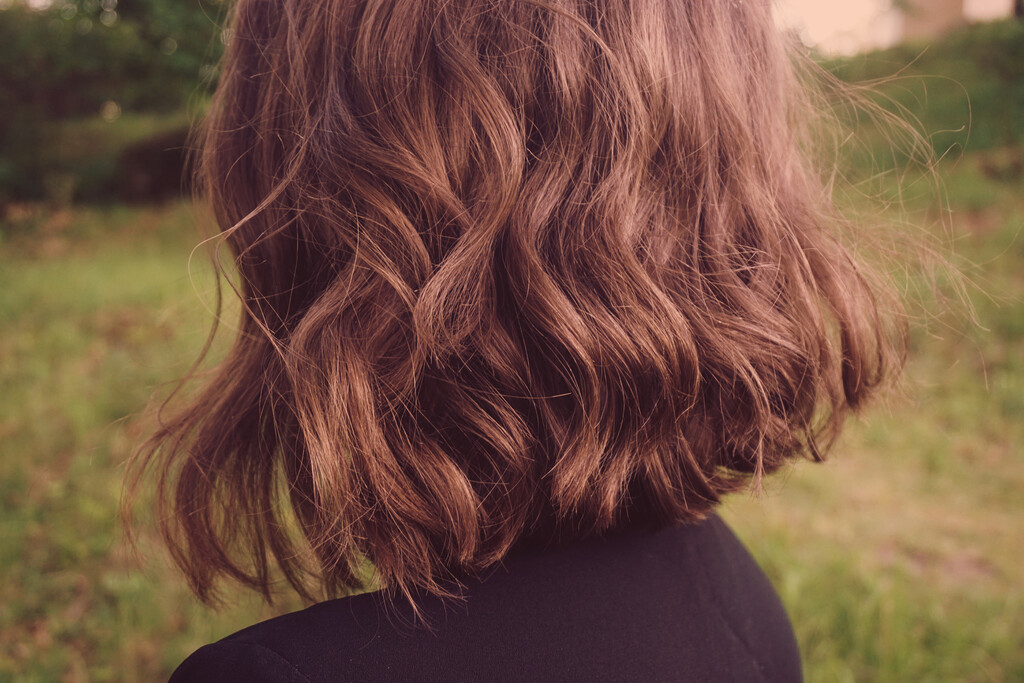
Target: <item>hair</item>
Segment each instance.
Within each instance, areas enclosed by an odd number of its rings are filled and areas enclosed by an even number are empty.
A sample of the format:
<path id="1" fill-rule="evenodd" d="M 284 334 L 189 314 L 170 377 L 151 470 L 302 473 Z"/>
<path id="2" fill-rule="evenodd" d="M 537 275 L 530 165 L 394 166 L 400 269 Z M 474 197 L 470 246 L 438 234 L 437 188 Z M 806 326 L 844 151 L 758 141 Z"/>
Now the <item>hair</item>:
<path id="1" fill-rule="evenodd" d="M 210 602 L 220 577 L 232 578 L 269 596 L 278 573 L 306 599 L 364 587 L 366 560 L 386 590 L 452 596 L 449 579 L 481 573 L 522 542 L 553 543 L 630 528 L 655 528 L 702 519 L 723 499 L 801 455 L 820 461 L 851 411 L 859 409 L 902 365 L 906 343 L 891 288 L 856 257 L 826 178 L 811 158 L 813 102 L 802 79 L 798 58 L 760 0 L 240 0 L 231 9 L 230 37 L 210 110 L 196 133 L 200 184 L 234 260 L 242 309 L 238 336 L 202 389 L 163 423 L 135 455 L 135 473 L 155 469 L 162 535 L 197 596 Z"/>

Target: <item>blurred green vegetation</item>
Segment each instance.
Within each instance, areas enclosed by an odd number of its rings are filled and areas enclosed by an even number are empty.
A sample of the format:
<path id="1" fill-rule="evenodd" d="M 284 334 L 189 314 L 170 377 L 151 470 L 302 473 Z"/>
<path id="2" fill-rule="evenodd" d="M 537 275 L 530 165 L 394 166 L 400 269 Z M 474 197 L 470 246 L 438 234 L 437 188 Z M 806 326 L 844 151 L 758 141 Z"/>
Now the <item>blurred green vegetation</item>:
<path id="1" fill-rule="evenodd" d="M 928 170 L 909 176 L 881 173 L 883 198 L 901 197 L 907 217 L 943 234 L 964 264 L 977 324 L 960 311 L 935 307 L 917 328 L 904 393 L 852 425 L 828 464 L 799 464 L 767 482 L 768 497 L 734 496 L 722 511 L 767 570 L 794 620 L 809 681 L 1024 680 L 1024 398 L 1024 174 L 1021 167 L 1024 120 L 1020 108 L 1022 28 L 1010 21 L 971 27 L 928 49 L 909 46 L 826 64 L 845 79 L 899 77 L 880 84 L 883 105 L 919 116 L 937 154 L 949 213 L 938 212 Z M 154 387 L 163 396 L 196 358 L 212 321 L 213 275 L 203 252 L 189 259 L 199 235 L 212 227 L 206 211 L 181 201 L 156 206 L 72 205 L 72 201 L 99 195 L 123 151 L 188 123 L 180 104 L 194 89 L 183 75 L 177 95 L 121 102 L 121 116 L 108 121 L 88 109 L 119 95 L 101 88 L 64 113 L 41 118 L 40 168 L 74 176 L 50 181 L 41 195 L 15 196 L 0 214 L 0 580 L 0 681 L 147 681 L 163 679 L 194 648 L 259 620 L 300 606 L 293 598 L 268 608 L 249 596 L 229 591 L 231 607 L 218 615 L 196 604 L 151 531 L 141 534 L 142 565 L 126 551 L 116 513 L 125 459 L 148 425 L 138 414 Z M 100 16 L 104 6 L 82 4 L 65 21 Z M 866 128 L 859 132 L 867 149 L 885 139 Z M 230 333 L 236 312 L 229 300 L 223 323 Z M 167 34 L 154 31 L 146 44 L 158 46 Z M 156 13 L 159 0 L 136 5 Z M 15 10 L 0 10 L 0 25 Z M 209 39 L 196 38 L 200 54 Z"/>
<path id="2" fill-rule="evenodd" d="M 912 42 L 850 58 L 822 59 L 823 65 L 842 80 L 872 86 L 874 98 L 896 114 L 918 120 L 922 129 L 927 132 L 936 154 L 959 153 L 968 148 L 974 151 L 1024 144 L 1024 47 L 1024 22 L 1008 19 L 970 25 L 939 41 L 926 44 Z"/>
<path id="3" fill-rule="evenodd" d="M 140 141 L 140 120 L 151 135 L 161 133 L 174 126 L 184 130 L 182 109 L 188 101 L 199 107 L 216 80 L 216 65 L 224 45 L 219 27 L 225 8 L 216 0 L 134 0 L 118 5 L 117 0 L 59 0 L 38 9 L 22 1 L 0 3 L 0 158 L 0 208 L 6 201 L 47 199 L 55 201 L 107 199 L 118 196 L 112 184 L 120 154 L 127 145 Z"/>

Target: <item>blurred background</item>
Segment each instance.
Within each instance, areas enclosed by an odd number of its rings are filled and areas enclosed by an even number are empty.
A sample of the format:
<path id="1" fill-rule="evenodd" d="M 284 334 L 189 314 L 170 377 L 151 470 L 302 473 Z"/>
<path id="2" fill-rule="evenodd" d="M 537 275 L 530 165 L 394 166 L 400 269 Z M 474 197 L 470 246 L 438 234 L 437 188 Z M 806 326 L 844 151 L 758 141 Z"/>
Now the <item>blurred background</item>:
<path id="1" fill-rule="evenodd" d="M 152 535 L 142 535 L 143 568 L 127 552 L 116 514 L 125 459 L 143 432 L 138 415 L 153 391 L 163 395 L 197 356 L 211 324 L 215 282 L 205 255 L 188 258 L 210 218 L 185 198 L 183 144 L 189 123 L 202 114 L 217 78 L 217 60 L 229 36 L 221 28 L 225 6 L 213 0 L 0 0 L 0 681 L 162 681 L 192 649 L 258 620 L 301 606 L 288 600 L 273 608 L 232 592 L 230 607 L 217 614 L 197 605 Z M 1024 222 L 1024 6 L 1012 0 L 887 0 L 841 3 L 778 1 L 779 26 L 798 35 L 830 72 L 851 83 L 875 82 L 875 102 L 916 121 L 937 161 L 938 188 L 928 168 L 903 170 L 869 120 L 851 120 L 859 152 L 849 155 L 848 184 L 899 213 L 894 222 L 935 231 L 964 270 L 975 321 L 961 308 L 924 305 L 902 394 L 854 422 L 826 465 L 798 464 L 769 483 L 767 497 L 734 496 L 722 511 L 766 569 L 793 617 L 810 681 L 1024 680 Z"/>

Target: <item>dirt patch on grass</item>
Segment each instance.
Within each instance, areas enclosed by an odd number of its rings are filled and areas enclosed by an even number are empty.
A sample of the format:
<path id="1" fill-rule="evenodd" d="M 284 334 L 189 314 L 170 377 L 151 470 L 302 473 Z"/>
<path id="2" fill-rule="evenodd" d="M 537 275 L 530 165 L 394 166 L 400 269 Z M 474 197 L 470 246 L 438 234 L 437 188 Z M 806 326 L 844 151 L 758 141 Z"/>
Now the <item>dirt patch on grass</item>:
<path id="1" fill-rule="evenodd" d="M 884 567 L 901 567 L 916 577 L 939 581 L 951 586 L 963 587 L 1000 578 L 1000 573 L 994 564 L 975 549 L 961 549 L 950 552 L 945 552 L 909 546 L 895 541 L 882 543 L 876 552 L 879 560 Z"/>

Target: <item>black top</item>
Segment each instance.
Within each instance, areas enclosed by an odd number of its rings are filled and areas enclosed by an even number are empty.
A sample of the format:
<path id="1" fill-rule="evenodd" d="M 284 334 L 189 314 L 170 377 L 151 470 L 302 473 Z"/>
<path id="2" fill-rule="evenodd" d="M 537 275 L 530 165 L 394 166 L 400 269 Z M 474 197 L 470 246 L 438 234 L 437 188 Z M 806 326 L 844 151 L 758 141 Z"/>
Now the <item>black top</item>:
<path id="1" fill-rule="evenodd" d="M 468 584 L 466 603 L 427 598 L 418 603 L 435 626 L 434 632 L 414 627 L 411 608 L 399 597 L 393 612 L 384 611 L 381 593 L 370 593 L 325 602 L 251 626 L 194 652 L 173 674 L 170 683 L 287 681 L 297 683 L 340 681 L 801 681 L 801 664 L 793 631 L 777 594 L 740 541 L 717 516 L 699 524 L 585 540 L 552 550 L 524 549 L 510 555 L 496 571 Z"/>

